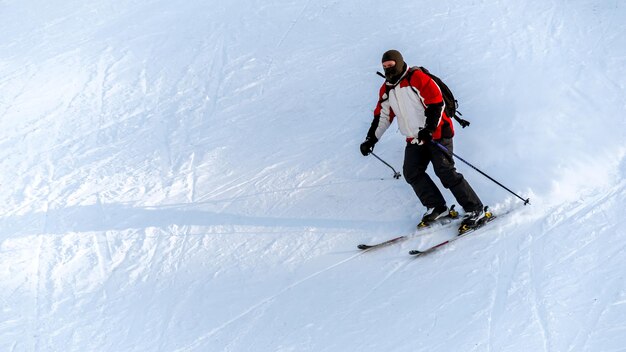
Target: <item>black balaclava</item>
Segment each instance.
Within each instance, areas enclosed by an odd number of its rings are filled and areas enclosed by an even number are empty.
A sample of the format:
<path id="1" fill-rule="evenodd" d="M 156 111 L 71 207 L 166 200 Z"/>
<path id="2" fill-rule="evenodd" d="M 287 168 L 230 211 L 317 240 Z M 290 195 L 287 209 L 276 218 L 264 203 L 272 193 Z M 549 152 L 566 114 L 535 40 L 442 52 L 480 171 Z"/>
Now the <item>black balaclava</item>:
<path id="1" fill-rule="evenodd" d="M 392 84 L 396 84 L 399 80 L 405 71 L 407 66 L 403 59 L 402 55 L 399 51 L 395 50 L 389 50 L 383 54 L 382 58 L 382 62 L 389 61 L 391 60 L 396 62 L 395 66 L 388 68 L 384 69 L 387 82 Z"/>

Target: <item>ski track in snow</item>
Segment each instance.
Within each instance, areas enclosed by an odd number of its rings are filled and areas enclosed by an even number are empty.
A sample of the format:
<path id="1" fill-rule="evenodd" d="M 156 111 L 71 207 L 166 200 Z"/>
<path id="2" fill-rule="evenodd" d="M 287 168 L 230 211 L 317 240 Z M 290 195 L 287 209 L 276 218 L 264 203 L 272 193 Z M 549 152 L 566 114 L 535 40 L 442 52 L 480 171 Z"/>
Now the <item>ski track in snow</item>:
<path id="1" fill-rule="evenodd" d="M 531 287 L 531 296 L 532 304 L 531 308 L 535 319 L 540 327 L 540 332 L 543 343 L 543 350 L 547 352 L 551 350 L 550 346 L 551 338 L 547 323 L 547 313 L 544 307 L 542 300 L 543 295 L 539 286 L 540 279 L 538 276 L 537 270 L 533 260 L 532 246 L 533 239 L 532 234 L 529 238 L 529 242 L 530 242 L 528 255 L 529 261 L 529 279 Z"/>
<path id="2" fill-rule="evenodd" d="M 357 253 L 349 257 L 312 274 L 288 286 L 287 286 L 277 293 L 265 299 L 250 307 L 238 315 L 212 330 L 192 343 L 191 345 L 177 350 L 178 351 L 190 351 L 199 348 L 206 340 L 235 322 L 248 315 L 255 310 L 274 301 L 282 294 L 298 286 L 307 281 L 339 266 L 363 254 L 365 252 L 357 252 Z"/>

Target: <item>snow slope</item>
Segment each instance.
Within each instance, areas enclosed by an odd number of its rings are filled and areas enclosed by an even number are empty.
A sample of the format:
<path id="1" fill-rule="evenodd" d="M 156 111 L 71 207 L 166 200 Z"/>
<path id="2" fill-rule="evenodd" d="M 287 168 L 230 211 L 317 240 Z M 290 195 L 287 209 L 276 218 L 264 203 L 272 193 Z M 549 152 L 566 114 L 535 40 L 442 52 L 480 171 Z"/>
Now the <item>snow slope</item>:
<path id="1" fill-rule="evenodd" d="M 618 0 L 537 1 L 514 2 L 498 0 L 393 2 L 369 1 L 145 1 L 139 2 L 2 0 L 0 10 L 0 351 L 626 351 L 625 221 L 621 211 L 626 200 L 626 102 L 626 7 Z M 380 251 L 358 252 L 355 245 L 410 234 L 422 210 L 409 186 L 376 159 L 362 157 L 357 149 L 369 126 L 381 81 L 376 75 L 383 51 L 392 48 L 401 50 L 409 64 L 426 66 L 446 81 L 462 104 L 460 110 L 473 124 L 455 137 L 455 151 L 533 202 L 526 206 L 460 162 L 457 166 L 495 213 L 511 212 L 479 232 L 423 258 L 409 258 L 406 252 L 451 237 L 454 231 L 442 228 Z M 404 141 L 393 126 L 376 148 L 377 154 L 401 169 Z"/>

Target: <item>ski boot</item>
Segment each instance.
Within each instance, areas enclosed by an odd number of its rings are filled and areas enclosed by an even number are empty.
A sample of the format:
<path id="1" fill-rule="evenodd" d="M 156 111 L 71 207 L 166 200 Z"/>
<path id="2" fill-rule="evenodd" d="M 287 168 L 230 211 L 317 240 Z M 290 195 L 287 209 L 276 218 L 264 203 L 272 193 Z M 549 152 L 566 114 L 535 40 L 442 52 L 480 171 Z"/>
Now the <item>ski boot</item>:
<path id="1" fill-rule="evenodd" d="M 452 205 L 449 210 L 446 205 L 432 208 L 428 208 L 426 212 L 423 216 L 421 222 L 417 226 L 418 229 L 428 227 L 434 222 L 440 219 L 447 217 L 453 219 L 458 218 L 458 212 L 454 209 L 456 205 Z"/>
<path id="2" fill-rule="evenodd" d="M 466 213 L 458 230 L 459 236 L 470 230 L 478 228 L 482 226 L 489 221 L 493 217 L 492 213 L 488 211 L 488 207 L 486 205 L 484 208 Z"/>

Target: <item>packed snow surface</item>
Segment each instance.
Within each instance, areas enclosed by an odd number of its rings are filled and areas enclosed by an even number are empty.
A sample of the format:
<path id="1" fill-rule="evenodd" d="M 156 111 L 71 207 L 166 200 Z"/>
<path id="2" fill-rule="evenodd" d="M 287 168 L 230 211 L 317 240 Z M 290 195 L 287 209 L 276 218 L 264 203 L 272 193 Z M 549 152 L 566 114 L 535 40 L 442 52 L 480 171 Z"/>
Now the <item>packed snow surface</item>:
<path id="1" fill-rule="evenodd" d="M 331 1 L 214 1 L 0 0 L 0 351 L 626 351 L 626 160 L 626 4 L 620 0 Z M 454 237 L 454 227 L 436 228 L 389 247 L 362 253 L 355 246 L 411 234 L 423 211 L 410 186 L 375 158 L 361 156 L 358 149 L 369 127 L 381 80 L 376 74 L 384 50 L 399 49 L 409 64 L 428 67 L 452 88 L 471 127 L 456 127 L 455 152 L 532 203 L 528 206 L 458 160 L 457 167 L 499 218 L 490 225 L 427 256 L 412 258 L 406 253 Z M 394 124 L 375 148 L 378 155 L 400 171 L 405 143 Z"/>

